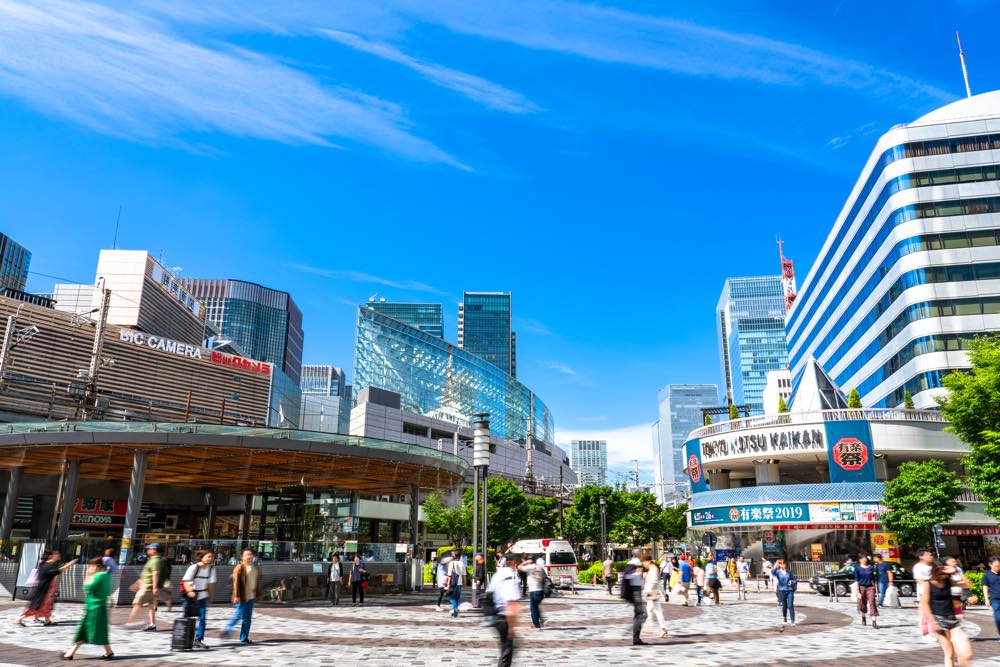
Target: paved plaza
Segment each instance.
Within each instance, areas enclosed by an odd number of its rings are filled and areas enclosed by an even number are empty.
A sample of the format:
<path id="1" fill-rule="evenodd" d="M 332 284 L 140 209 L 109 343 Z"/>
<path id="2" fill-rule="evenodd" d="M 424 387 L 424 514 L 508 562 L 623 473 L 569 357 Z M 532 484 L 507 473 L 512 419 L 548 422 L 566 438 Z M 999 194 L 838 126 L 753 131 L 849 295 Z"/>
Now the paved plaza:
<path id="1" fill-rule="evenodd" d="M 644 638 L 651 646 L 631 647 L 630 607 L 603 591 L 589 587 L 576 596 L 564 593 L 542 604 L 547 621 L 543 632 L 522 627 L 514 664 L 556 666 L 653 664 L 702 665 L 820 665 L 824 667 L 941 665 L 941 650 L 916 635 L 916 610 L 911 598 L 904 609 L 885 610 L 880 631 L 863 626 L 847 601 L 836 603 L 809 593 L 799 593 L 797 625 L 780 632 L 780 613 L 768 592 L 754 593 L 746 603 L 724 594 L 722 606 L 685 607 L 667 604 L 670 637 L 658 641 L 652 620 L 648 621 Z M 212 649 L 180 653 L 169 653 L 169 627 L 177 612 L 158 614 L 160 633 L 145 633 L 122 628 L 127 609 L 114 610 L 111 638 L 120 665 L 175 663 L 196 665 L 358 665 L 405 667 L 417 665 L 494 665 L 497 653 L 494 630 L 480 627 L 480 618 L 471 612 L 454 619 L 434 610 L 433 599 L 426 594 L 380 598 L 364 608 L 313 602 L 290 605 L 261 605 L 255 614 L 252 646 L 217 638 L 229 608 L 212 606 L 206 641 Z M 59 652 L 68 646 L 82 605 L 71 603 L 57 605 L 53 627 L 31 624 L 25 629 L 13 623 L 22 605 L 7 602 L 0 606 L 0 665 L 60 665 Z M 965 629 L 974 637 L 975 665 L 1000 665 L 1000 644 L 989 613 L 974 610 L 966 616 Z M 84 646 L 75 659 L 89 664 L 100 656 L 100 648 Z"/>

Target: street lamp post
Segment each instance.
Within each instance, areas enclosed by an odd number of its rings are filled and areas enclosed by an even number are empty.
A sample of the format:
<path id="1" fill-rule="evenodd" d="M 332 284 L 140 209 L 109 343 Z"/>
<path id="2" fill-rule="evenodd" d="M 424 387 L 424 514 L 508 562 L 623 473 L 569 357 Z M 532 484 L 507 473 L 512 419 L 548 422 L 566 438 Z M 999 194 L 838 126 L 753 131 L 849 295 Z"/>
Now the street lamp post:
<path id="1" fill-rule="evenodd" d="M 601 519 L 601 537 L 602 541 L 601 546 L 601 552 L 602 560 L 607 559 L 607 545 L 606 522 L 606 498 L 602 496 L 599 498 L 599 502 Z"/>
<path id="2" fill-rule="evenodd" d="M 474 417 L 474 444 L 473 455 L 474 477 L 474 500 L 473 555 L 478 548 L 476 531 L 479 518 L 477 514 L 480 507 L 479 490 L 479 483 L 480 477 L 482 482 L 482 497 L 481 514 L 482 552 L 485 560 L 488 554 L 487 519 L 487 484 L 490 454 L 489 433 L 489 413 L 476 413 Z M 479 591 L 477 581 L 473 578 L 472 604 L 478 606 Z"/>

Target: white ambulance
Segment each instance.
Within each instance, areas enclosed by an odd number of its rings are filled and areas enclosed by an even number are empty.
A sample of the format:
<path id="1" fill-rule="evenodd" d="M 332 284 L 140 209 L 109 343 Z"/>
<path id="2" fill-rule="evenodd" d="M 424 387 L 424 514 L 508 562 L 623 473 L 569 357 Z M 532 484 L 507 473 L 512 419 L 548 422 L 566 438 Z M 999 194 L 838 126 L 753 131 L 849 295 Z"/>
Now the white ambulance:
<path id="1" fill-rule="evenodd" d="M 568 540 L 556 538 L 544 538 L 540 539 L 520 540 L 513 545 L 510 552 L 534 559 L 543 558 L 546 572 L 556 586 L 567 586 L 573 590 L 578 574 L 578 568 L 576 555 L 571 544 Z"/>

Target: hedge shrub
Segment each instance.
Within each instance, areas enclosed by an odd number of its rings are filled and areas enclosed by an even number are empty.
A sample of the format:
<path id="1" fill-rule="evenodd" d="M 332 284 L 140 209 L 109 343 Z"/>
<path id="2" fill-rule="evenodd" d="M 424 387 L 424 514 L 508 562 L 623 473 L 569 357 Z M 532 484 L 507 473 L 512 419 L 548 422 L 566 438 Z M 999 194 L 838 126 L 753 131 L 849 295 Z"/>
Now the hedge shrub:
<path id="1" fill-rule="evenodd" d="M 984 604 L 984 597 L 982 585 L 983 572 L 965 572 L 965 575 L 971 584 L 970 595 L 976 596 L 977 600 L 976 604 L 980 605 Z"/>

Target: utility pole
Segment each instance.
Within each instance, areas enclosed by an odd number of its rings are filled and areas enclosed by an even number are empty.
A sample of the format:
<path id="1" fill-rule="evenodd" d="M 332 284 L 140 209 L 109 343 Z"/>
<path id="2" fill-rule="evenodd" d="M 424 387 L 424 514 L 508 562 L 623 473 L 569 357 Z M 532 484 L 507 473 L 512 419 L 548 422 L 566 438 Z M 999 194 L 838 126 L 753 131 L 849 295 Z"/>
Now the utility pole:
<path id="1" fill-rule="evenodd" d="M 488 509 L 487 489 L 488 483 L 488 470 L 490 458 L 489 427 L 489 413 L 476 413 L 474 417 L 474 438 L 473 461 L 475 480 L 474 488 L 473 547 L 473 556 L 478 548 L 476 530 L 479 519 L 477 514 L 480 500 L 479 495 L 479 478 L 482 477 L 482 503 L 481 514 L 482 552 L 485 560 L 488 553 L 487 519 Z M 477 606 L 479 596 L 478 583 L 474 579 L 473 584 L 473 604 Z"/>
<path id="2" fill-rule="evenodd" d="M 636 487 L 636 491 L 639 491 L 640 487 L 639 478 L 639 460 L 632 460 L 634 468 L 634 476 Z"/>
<path id="3" fill-rule="evenodd" d="M 88 410 L 94 403 L 96 398 L 98 375 L 104 364 L 102 354 L 110 301 L 110 291 L 103 286 L 103 276 L 100 280 L 101 285 L 102 301 L 97 322 L 89 367 L 87 373 L 87 382 L 84 397 L 83 416 L 86 420 Z"/>
<path id="4" fill-rule="evenodd" d="M 560 538 L 564 537 L 564 509 L 563 505 L 564 487 L 563 480 L 564 474 L 562 462 L 560 464 L 559 473 L 560 471 L 559 488 L 559 528 Z"/>

